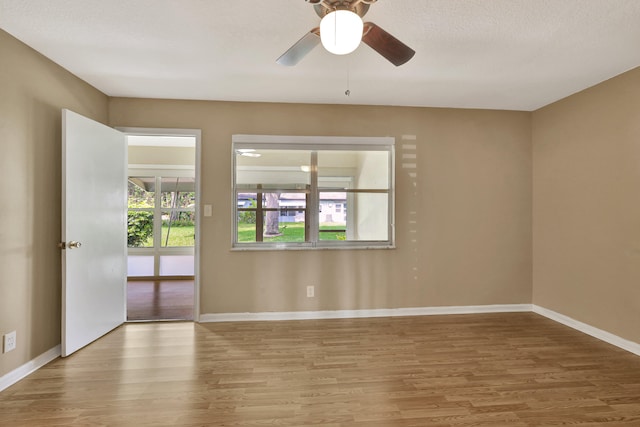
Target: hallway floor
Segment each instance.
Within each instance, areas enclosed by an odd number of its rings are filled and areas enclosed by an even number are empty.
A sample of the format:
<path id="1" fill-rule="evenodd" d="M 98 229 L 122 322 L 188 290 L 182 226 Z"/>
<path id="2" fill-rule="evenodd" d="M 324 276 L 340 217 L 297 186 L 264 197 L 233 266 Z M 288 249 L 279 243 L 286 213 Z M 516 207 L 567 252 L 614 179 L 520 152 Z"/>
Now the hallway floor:
<path id="1" fill-rule="evenodd" d="M 193 320 L 194 292 L 194 280 L 158 280 L 140 281 L 136 280 L 127 282 L 127 321 L 161 320 Z"/>

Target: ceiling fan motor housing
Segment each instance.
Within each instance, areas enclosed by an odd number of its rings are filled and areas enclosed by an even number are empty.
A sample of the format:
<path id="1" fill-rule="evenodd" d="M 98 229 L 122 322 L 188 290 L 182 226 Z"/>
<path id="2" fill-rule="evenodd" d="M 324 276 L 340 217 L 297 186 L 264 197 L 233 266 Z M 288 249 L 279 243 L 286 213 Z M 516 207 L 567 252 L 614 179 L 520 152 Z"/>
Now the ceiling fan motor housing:
<path id="1" fill-rule="evenodd" d="M 378 0 L 305 0 L 314 5 L 314 9 L 318 16 L 322 18 L 329 13 L 336 10 L 348 10 L 352 11 L 362 18 L 367 13 L 369 6 Z"/>

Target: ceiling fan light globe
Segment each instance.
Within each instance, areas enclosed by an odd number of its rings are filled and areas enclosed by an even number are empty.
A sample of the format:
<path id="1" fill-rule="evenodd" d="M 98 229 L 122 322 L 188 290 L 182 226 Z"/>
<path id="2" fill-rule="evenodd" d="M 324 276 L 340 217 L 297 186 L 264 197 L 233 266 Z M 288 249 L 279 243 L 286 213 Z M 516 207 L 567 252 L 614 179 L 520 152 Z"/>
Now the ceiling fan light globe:
<path id="1" fill-rule="evenodd" d="M 343 55 L 353 52 L 359 45 L 362 39 L 363 31 L 363 20 L 355 13 L 348 10 L 336 10 L 324 16 L 321 21 L 320 26 L 320 35 L 321 41 L 325 49 L 331 53 L 338 55 Z"/>

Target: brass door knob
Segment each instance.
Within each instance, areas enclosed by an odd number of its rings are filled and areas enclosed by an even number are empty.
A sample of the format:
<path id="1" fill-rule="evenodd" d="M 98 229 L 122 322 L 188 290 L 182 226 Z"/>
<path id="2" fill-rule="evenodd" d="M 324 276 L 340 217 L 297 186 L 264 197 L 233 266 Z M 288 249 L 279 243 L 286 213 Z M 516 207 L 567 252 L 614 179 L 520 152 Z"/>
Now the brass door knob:
<path id="1" fill-rule="evenodd" d="M 71 241 L 67 244 L 67 248 L 70 249 L 79 248 L 81 247 L 81 243 L 76 241 Z"/>
<path id="2" fill-rule="evenodd" d="M 83 245 L 80 242 L 76 241 L 69 241 L 68 243 L 62 242 L 59 243 L 58 246 L 61 249 L 74 249 L 79 248 Z"/>

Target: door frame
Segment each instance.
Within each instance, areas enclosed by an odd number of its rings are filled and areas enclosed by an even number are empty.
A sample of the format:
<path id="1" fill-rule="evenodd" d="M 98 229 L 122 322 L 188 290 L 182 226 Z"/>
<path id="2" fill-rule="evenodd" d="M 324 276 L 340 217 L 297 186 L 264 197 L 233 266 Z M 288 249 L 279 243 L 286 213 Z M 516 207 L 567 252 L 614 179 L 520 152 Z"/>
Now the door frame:
<path id="1" fill-rule="evenodd" d="M 195 231 L 194 254 L 194 299 L 193 316 L 195 323 L 200 321 L 200 255 L 201 218 L 202 218 L 200 206 L 201 206 L 201 129 L 171 128 L 156 128 L 134 127 L 116 127 L 116 129 L 128 136 L 185 136 L 194 137 L 196 142 L 195 151 L 195 161 L 194 165 L 195 169 Z"/>

